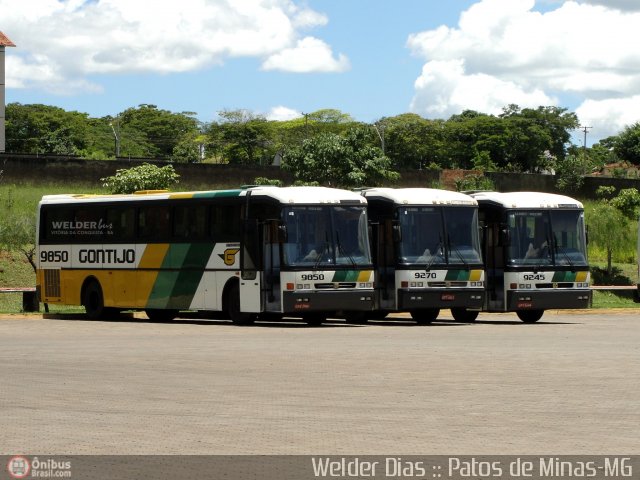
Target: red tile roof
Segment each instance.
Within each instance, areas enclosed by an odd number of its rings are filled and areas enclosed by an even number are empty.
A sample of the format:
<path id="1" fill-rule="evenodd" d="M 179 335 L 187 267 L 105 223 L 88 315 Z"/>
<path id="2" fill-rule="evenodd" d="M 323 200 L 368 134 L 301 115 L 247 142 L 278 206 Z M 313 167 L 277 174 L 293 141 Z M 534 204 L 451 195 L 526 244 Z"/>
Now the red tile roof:
<path id="1" fill-rule="evenodd" d="M 17 46 L 4 34 L 4 33 L 0 31 L 0 46 L 13 47 Z"/>

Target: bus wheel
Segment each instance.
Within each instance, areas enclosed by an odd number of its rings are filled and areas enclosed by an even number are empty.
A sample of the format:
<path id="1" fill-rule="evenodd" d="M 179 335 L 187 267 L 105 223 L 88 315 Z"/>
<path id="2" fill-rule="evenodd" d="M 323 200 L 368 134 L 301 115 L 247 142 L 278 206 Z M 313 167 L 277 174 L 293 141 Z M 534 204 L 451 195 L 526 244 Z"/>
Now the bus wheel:
<path id="1" fill-rule="evenodd" d="M 240 293 L 238 284 L 236 283 L 230 286 L 227 292 L 226 298 L 227 314 L 234 324 L 241 325 L 253 324 L 256 319 L 257 315 L 253 313 L 242 312 L 240 308 Z"/>
<path id="2" fill-rule="evenodd" d="M 347 323 L 358 324 L 364 324 L 368 323 L 368 317 L 367 312 L 353 311 L 345 312 L 344 316 Z"/>
<path id="3" fill-rule="evenodd" d="M 464 308 L 452 308 L 451 311 L 453 317 L 456 322 L 469 323 L 475 322 L 477 318 L 479 313 L 478 311 L 468 310 Z"/>
<path id="4" fill-rule="evenodd" d="M 170 309 L 146 309 L 145 313 L 150 320 L 154 322 L 167 322 L 173 320 L 178 314 L 178 310 Z"/>
<path id="5" fill-rule="evenodd" d="M 382 320 L 386 318 L 389 312 L 381 310 L 377 310 L 369 313 L 368 317 L 372 320 Z"/>
<path id="6" fill-rule="evenodd" d="M 534 323 L 538 321 L 543 316 L 544 310 L 522 310 L 516 312 L 520 320 L 525 323 Z"/>
<path id="7" fill-rule="evenodd" d="M 313 326 L 320 326 L 325 320 L 326 322 L 326 315 L 322 314 L 308 314 L 303 317 L 303 319 L 308 325 Z"/>
<path id="8" fill-rule="evenodd" d="M 414 320 L 419 324 L 428 324 L 436 320 L 439 314 L 440 310 L 436 308 L 427 308 L 429 309 L 411 310 L 410 314 L 413 320 Z"/>
<path id="9" fill-rule="evenodd" d="M 105 310 L 102 290 L 99 283 L 94 280 L 88 283 L 83 290 L 82 299 L 82 303 L 85 308 L 87 317 L 92 320 L 96 320 L 101 318 L 106 314 Z"/>

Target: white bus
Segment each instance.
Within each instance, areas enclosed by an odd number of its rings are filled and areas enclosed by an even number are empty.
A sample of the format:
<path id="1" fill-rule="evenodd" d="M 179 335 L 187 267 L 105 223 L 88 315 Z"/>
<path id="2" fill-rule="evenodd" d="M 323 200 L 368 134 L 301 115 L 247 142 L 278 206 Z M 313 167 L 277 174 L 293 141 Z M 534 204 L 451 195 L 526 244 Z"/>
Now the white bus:
<path id="1" fill-rule="evenodd" d="M 370 222 L 372 226 L 372 253 L 376 267 L 376 315 L 380 318 L 393 311 L 408 311 L 418 323 L 429 323 L 437 318 L 441 309 L 450 309 L 455 321 L 474 322 L 484 303 L 484 273 L 481 257 L 478 222 L 478 206 L 476 200 L 464 194 L 442 190 L 422 188 L 370 188 L 362 191 L 362 195 L 367 199 Z"/>
<path id="2" fill-rule="evenodd" d="M 372 310 L 374 277 L 368 238 L 366 200 L 358 193 L 321 187 L 248 187 L 234 190 L 174 193 L 146 191 L 130 195 L 56 195 L 43 197 L 39 205 L 37 243 L 37 284 L 42 301 L 51 304 L 85 305 L 88 317 L 95 318 L 124 309 L 143 309 L 151 319 L 173 319 L 180 310 L 223 311 L 236 323 L 253 322 L 259 314 L 301 317 L 310 323 L 322 322 L 328 315 L 342 314 L 346 317 Z"/>
<path id="3" fill-rule="evenodd" d="M 487 293 L 484 310 L 495 312 L 515 312 L 524 323 L 538 322 L 546 309 L 569 309 L 588 308 L 591 303 L 590 278 L 587 254 L 583 204 L 570 197 L 548 193 L 526 192 L 501 193 L 495 192 L 477 192 L 470 195 L 478 201 L 480 223 L 483 228 L 483 252 L 487 277 L 486 282 Z"/>

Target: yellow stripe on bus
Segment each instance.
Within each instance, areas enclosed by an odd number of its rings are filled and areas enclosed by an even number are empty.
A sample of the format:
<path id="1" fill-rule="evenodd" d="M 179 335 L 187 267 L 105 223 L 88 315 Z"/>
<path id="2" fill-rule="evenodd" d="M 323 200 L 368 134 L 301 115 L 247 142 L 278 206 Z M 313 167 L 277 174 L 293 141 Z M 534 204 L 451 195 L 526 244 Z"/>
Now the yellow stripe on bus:
<path id="1" fill-rule="evenodd" d="M 588 272 L 586 271 L 581 271 L 576 273 L 576 282 L 586 282 Z"/>
<path id="2" fill-rule="evenodd" d="M 361 271 L 358 276 L 357 281 L 358 282 L 369 282 L 372 274 L 374 272 L 370 271 Z"/>
<path id="3" fill-rule="evenodd" d="M 166 256 L 167 252 L 169 248 L 169 244 L 148 244 L 146 247 L 138 266 L 139 269 L 156 269 L 160 268 Z"/>
<path id="4" fill-rule="evenodd" d="M 471 270 L 470 274 L 469 281 L 480 281 L 482 277 L 483 271 L 484 270 Z"/>

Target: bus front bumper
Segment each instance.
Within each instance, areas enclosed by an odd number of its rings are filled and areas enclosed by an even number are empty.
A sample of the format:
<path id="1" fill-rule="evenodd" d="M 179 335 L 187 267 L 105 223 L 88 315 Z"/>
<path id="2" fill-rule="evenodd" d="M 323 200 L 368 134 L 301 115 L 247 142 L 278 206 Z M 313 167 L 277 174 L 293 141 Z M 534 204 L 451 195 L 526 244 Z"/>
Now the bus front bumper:
<path id="1" fill-rule="evenodd" d="M 283 313 L 287 314 L 301 314 L 315 312 L 361 311 L 372 311 L 374 308 L 374 294 L 373 290 L 367 290 L 357 291 L 353 290 L 347 291 L 337 291 L 292 292 L 283 292 Z"/>
<path id="2" fill-rule="evenodd" d="M 485 293 L 484 289 L 459 288 L 457 289 L 451 288 L 447 289 L 439 288 L 431 289 L 398 289 L 398 310 L 410 310 L 432 308 L 441 308 L 441 309 L 462 307 L 470 309 L 481 309 L 483 306 Z"/>
<path id="3" fill-rule="evenodd" d="M 507 293 L 507 311 L 532 310 L 567 309 L 582 309 L 589 308 L 591 304 L 592 292 L 586 289 L 572 289 L 560 290 L 556 289 L 554 290 L 533 291 L 527 290 L 509 290 Z"/>

